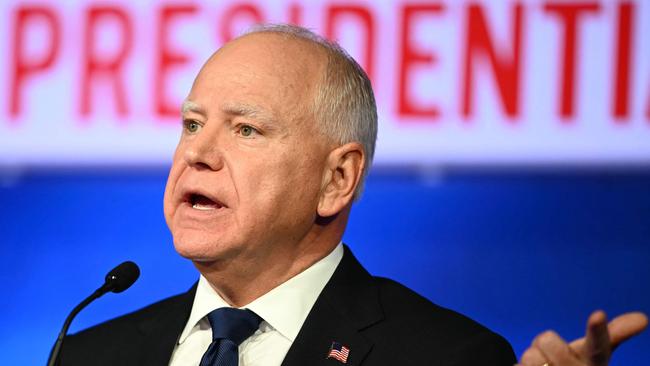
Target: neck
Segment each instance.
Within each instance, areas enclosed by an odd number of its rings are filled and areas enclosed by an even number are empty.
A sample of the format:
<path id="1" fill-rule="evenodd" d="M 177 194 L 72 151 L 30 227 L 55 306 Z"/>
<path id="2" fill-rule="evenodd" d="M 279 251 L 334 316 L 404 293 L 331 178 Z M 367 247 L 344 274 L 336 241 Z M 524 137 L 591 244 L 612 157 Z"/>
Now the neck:
<path id="1" fill-rule="evenodd" d="M 217 293 L 230 305 L 234 307 L 243 307 L 300 273 L 331 253 L 341 240 L 349 217 L 350 207 L 340 212 L 325 223 L 315 223 L 305 236 L 292 244 L 287 242 L 275 243 L 265 243 L 266 245 L 255 249 L 253 253 L 240 254 L 223 261 L 207 262 L 194 262 L 195 266 L 206 279 Z"/>
<path id="2" fill-rule="evenodd" d="M 215 262 L 193 262 L 199 271 L 207 280 L 213 288 L 228 304 L 234 307 L 243 307 L 300 273 L 331 253 L 341 240 L 341 235 L 326 241 L 322 240 L 310 241 L 302 245 L 297 246 L 295 251 L 285 250 L 286 251 L 274 250 L 272 257 L 262 259 L 258 257 L 244 258 L 237 258 L 229 260 L 227 264 Z"/>

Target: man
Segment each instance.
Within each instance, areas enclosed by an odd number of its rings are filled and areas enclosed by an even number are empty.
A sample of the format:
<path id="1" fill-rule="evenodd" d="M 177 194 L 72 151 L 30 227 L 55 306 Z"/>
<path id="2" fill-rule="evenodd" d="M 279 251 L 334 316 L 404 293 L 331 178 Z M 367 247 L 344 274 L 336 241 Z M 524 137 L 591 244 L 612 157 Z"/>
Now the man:
<path id="1" fill-rule="evenodd" d="M 165 216 L 179 254 L 191 260 L 201 274 L 198 283 L 188 292 L 72 336 L 64 344 L 61 365 L 396 365 L 513 365 L 516 361 L 511 348 L 504 339 L 466 317 L 437 306 L 395 282 L 370 276 L 341 242 L 353 201 L 359 196 L 373 156 L 377 130 L 376 108 L 369 80 L 359 66 L 337 46 L 304 29 L 290 26 L 272 26 L 260 28 L 229 43 L 212 55 L 198 75 L 183 106 L 183 132 L 175 154 L 164 198 Z"/>

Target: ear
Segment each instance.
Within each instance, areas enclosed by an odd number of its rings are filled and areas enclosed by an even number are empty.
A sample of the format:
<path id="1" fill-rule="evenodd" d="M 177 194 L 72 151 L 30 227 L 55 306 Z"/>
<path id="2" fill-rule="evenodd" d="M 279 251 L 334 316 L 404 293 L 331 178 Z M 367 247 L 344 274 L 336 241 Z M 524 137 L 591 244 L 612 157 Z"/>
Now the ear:
<path id="1" fill-rule="evenodd" d="M 338 147 L 331 151 L 327 159 L 326 170 L 323 175 L 323 181 L 321 185 L 321 193 L 317 211 L 319 216 L 324 217 L 329 217 L 335 215 L 344 209 L 353 200 L 357 186 L 360 184 L 362 175 L 365 167 L 365 153 L 361 144 L 357 142 L 351 142 Z"/>

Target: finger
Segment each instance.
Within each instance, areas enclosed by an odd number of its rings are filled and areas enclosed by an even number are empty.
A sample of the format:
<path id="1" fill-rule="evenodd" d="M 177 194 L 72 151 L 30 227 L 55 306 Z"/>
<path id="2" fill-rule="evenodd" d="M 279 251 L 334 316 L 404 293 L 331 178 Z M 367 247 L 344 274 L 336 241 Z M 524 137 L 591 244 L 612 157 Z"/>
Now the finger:
<path id="1" fill-rule="evenodd" d="M 533 345 L 540 350 L 544 357 L 552 364 L 566 366 L 580 366 L 580 361 L 576 355 L 571 350 L 566 342 L 556 333 L 552 331 L 546 331 L 535 338 Z"/>
<path id="2" fill-rule="evenodd" d="M 587 323 L 585 349 L 586 354 L 585 354 L 590 366 L 607 366 L 611 353 L 611 347 L 606 315 L 604 312 L 599 310 L 591 314 Z"/>
<path id="3" fill-rule="evenodd" d="M 540 350 L 533 346 L 531 346 L 524 352 L 520 359 L 520 365 L 525 366 L 539 366 L 544 364 L 548 362 Z"/>
<path id="4" fill-rule="evenodd" d="M 618 316 L 608 323 L 608 329 L 612 350 L 616 349 L 619 345 L 634 336 L 642 332 L 648 326 L 648 319 L 642 312 L 631 312 Z M 586 340 L 584 337 L 570 342 L 570 346 L 577 354 L 584 354 L 585 350 L 585 344 Z"/>
<path id="5" fill-rule="evenodd" d="M 623 342 L 640 333 L 648 326 L 648 319 L 646 315 L 640 312 L 630 312 L 617 317 L 610 322 L 608 326 L 612 348 L 614 349 Z"/>

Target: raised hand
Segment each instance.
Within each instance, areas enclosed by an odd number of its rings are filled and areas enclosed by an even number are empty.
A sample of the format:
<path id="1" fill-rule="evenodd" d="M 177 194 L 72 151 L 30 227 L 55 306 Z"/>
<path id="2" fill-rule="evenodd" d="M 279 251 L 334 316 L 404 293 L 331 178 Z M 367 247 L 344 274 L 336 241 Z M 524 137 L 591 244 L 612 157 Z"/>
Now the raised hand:
<path id="1" fill-rule="evenodd" d="M 643 331 L 648 323 L 648 319 L 643 313 L 637 312 L 627 313 L 617 317 L 608 324 L 605 313 L 601 311 L 595 311 L 588 319 L 585 337 L 575 340 L 570 343 L 565 342 L 555 331 L 547 331 L 536 336 L 531 345 L 522 355 L 519 365 L 524 366 L 541 366 L 545 365 L 560 366 L 607 366 L 613 350 L 623 342 Z"/>

